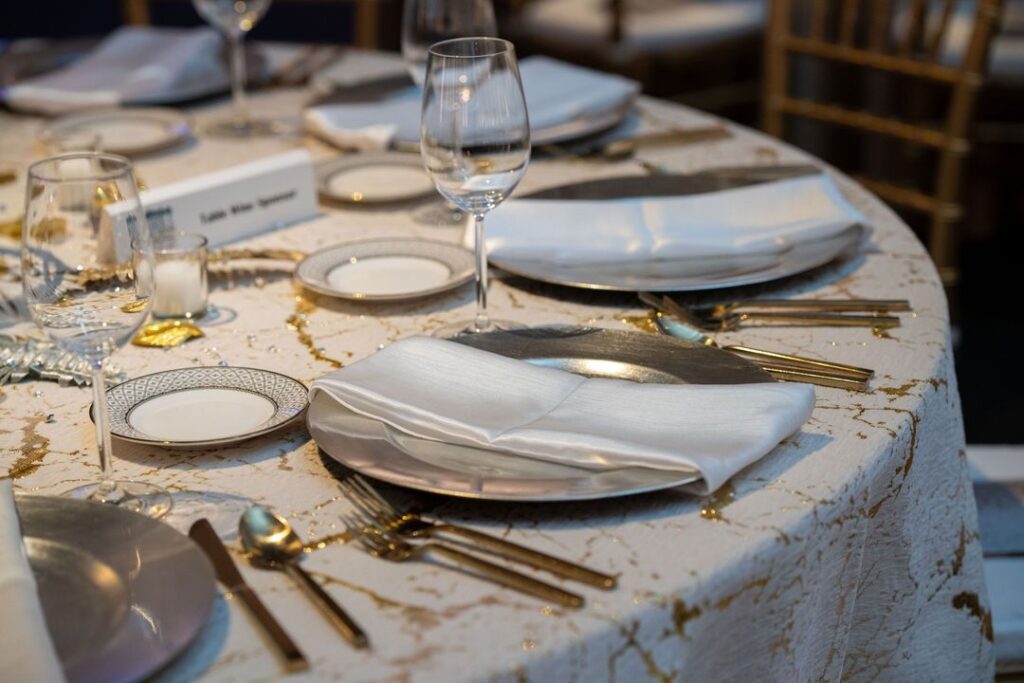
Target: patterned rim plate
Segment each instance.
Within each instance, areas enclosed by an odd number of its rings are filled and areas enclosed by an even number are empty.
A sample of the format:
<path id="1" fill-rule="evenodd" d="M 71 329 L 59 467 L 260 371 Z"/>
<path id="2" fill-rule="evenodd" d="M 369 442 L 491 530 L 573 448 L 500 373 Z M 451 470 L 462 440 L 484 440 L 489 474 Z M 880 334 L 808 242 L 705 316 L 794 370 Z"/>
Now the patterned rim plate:
<path id="1" fill-rule="evenodd" d="M 15 499 L 29 563 L 36 581 L 47 628 L 69 683 L 139 681 L 159 670 L 190 643 L 207 621 L 216 597 L 213 567 L 196 545 L 168 525 L 120 507 L 61 497 L 17 495 Z"/>
<path id="2" fill-rule="evenodd" d="M 61 136 L 85 132 L 98 134 L 100 138 L 100 147 L 103 151 L 128 156 L 144 154 L 164 149 L 183 142 L 191 133 L 191 125 L 188 118 L 177 110 L 162 108 L 142 108 L 138 109 L 113 109 L 93 111 L 65 116 L 54 120 L 43 132 L 43 136 Z"/>
<path id="3" fill-rule="evenodd" d="M 307 388 L 300 382 L 288 376 L 262 369 L 239 367 L 192 367 L 156 373 L 129 380 L 109 389 L 107 395 L 112 435 L 131 442 L 174 447 L 205 447 L 231 444 L 269 433 L 288 424 L 302 416 L 307 406 Z"/>
<path id="4" fill-rule="evenodd" d="M 360 154 L 355 157 L 342 157 L 317 165 L 317 186 L 320 196 L 328 200 L 348 204 L 375 205 L 404 202 L 436 195 L 435 185 L 425 171 L 420 157 L 394 152 Z"/>
<path id="5" fill-rule="evenodd" d="M 295 271 L 295 278 L 304 286 L 315 292 L 328 296 L 354 300 L 375 301 L 400 301 L 425 297 L 454 289 L 473 279 L 475 272 L 473 252 L 455 244 L 419 239 L 381 239 L 340 244 L 315 252 L 299 263 Z"/>

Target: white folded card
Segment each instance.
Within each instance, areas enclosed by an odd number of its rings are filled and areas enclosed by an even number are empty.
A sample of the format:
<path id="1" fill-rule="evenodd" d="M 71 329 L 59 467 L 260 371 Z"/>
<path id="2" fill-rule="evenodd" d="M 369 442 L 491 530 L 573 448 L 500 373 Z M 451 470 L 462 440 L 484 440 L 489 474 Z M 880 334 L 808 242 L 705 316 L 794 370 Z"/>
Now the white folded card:
<path id="1" fill-rule="evenodd" d="M 318 213 L 313 162 L 306 150 L 294 150 L 285 153 L 144 191 L 139 195 L 152 233 L 172 229 L 205 235 L 211 248 L 239 240 L 312 217 Z M 125 260 L 131 247 L 124 219 L 127 203 L 119 202 L 107 206 L 105 219 L 101 228 L 101 253 L 108 262 Z"/>
<path id="2" fill-rule="evenodd" d="M 487 216 L 487 248 L 489 256 L 499 260 L 540 260 L 568 266 L 610 265 L 690 258 L 732 257 L 778 254 L 796 243 L 832 237 L 854 225 L 867 223 L 865 217 L 847 202 L 830 178 L 817 175 L 703 194 L 668 197 L 641 197 L 612 200 L 550 200 L 512 199 Z"/>
<path id="3" fill-rule="evenodd" d="M 413 336 L 397 342 L 367 358 L 314 381 L 309 400 L 322 391 L 350 411 L 379 420 L 399 430 L 422 438 L 507 452 L 510 457 L 526 457 L 587 468 L 608 469 L 636 466 L 667 470 L 700 470 L 708 491 L 714 491 L 737 472 L 765 455 L 807 420 L 814 405 L 814 389 L 803 384 L 695 385 L 639 384 L 622 380 L 587 378 L 550 368 L 539 367 L 449 341 Z"/>

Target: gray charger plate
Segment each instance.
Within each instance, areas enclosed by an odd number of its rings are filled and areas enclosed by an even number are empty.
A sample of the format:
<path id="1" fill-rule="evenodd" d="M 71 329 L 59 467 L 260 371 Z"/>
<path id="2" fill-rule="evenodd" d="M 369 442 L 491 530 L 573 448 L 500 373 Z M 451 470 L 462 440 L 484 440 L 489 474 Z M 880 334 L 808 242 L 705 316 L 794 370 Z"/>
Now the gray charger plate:
<path id="1" fill-rule="evenodd" d="M 308 428 L 321 449 L 338 462 L 365 475 L 404 487 L 464 498 L 534 502 L 596 499 L 648 492 L 694 482 L 700 479 L 698 471 L 667 471 L 633 467 L 611 470 L 585 469 L 528 458 L 511 453 L 445 443 L 409 435 L 379 421 L 346 411 L 322 392 L 312 401 L 307 418 Z M 673 338 L 637 332 L 588 328 L 534 328 L 464 336 L 456 339 L 460 343 L 546 367 L 552 367 L 589 376 L 617 378 L 640 382 L 680 384 L 743 384 L 775 381 L 766 373 L 748 361 L 727 352 Z"/>
<path id="2" fill-rule="evenodd" d="M 29 563 L 35 577 L 46 623 L 59 659 L 69 683 L 100 681 L 107 683 L 137 681 L 157 671 L 188 645 L 206 621 L 216 596 L 213 568 L 203 553 L 189 539 L 163 523 L 112 505 L 58 497 L 17 495 L 16 503 Z"/>

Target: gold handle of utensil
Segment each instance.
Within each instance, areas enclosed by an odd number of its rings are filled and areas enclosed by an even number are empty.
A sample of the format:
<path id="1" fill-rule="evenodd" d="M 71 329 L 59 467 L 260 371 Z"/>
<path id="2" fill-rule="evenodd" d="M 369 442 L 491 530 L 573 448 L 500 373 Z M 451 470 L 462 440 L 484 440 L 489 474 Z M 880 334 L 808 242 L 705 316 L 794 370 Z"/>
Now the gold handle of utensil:
<path id="1" fill-rule="evenodd" d="M 812 326 L 863 327 L 890 329 L 900 325 L 900 319 L 894 316 L 852 315 L 837 313 L 790 313 L 758 311 L 736 313 L 742 321 L 760 321 Z"/>
<path id="2" fill-rule="evenodd" d="M 911 311 L 910 300 L 902 299 L 842 299 L 838 300 L 810 299 L 755 299 L 738 301 L 726 306 L 729 310 L 752 309 L 793 309 L 823 311 L 862 311 L 885 312 Z"/>
<path id="3" fill-rule="evenodd" d="M 552 556 L 472 529 L 446 523 L 438 523 L 430 530 L 459 536 L 471 541 L 483 549 L 493 551 L 510 559 L 517 560 L 535 568 L 548 571 L 564 578 L 578 581 L 603 590 L 611 590 L 617 586 L 617 578 Z"/>
<path id="4" fill-rule="evenodd" d="M 553 602 L 565 607 L 576 609 L 583 607 L 584 599 L 580 596 L 468 554 L 446 545 L 435 543 L 429 543 L 419 547 L 424 550 L 438 553 L 463 566 L 472 569 L 502 585 L 529 595 Z"/>
<path id="5" fill-rule="evenodd" d="M 272 639 L 285 660 L 287 670 L 291 672 L 305 671 L 309 669 L 309 662 L 289 636 L 252 590 L 247 585 L 233 589 L 232 594 L 240 598 Z"/>
<path id="6" fill-rule="evenodd" d="M 867 382 L 862 380 L 856 380 L 818 373 L 781 367 L 762 365 L 761 368 L 778 380 L 782 381 L 806 383 L 822 386 L 864 392 L 867 388 Z"/>
<path id="7" fill-rule="evenodd" d="M 726 139 L 732 137 L 732 133 L 726 128 L 722 126 L 708 126 L 696 128 L 671 130 L 640 134 L 629 138 L 611 141 L 601 151 L 606 156 L 624 156 L 641 147 L 694 144 L 702 142 Z"/>
<path id="8" fill-rule="evenodd" d="M 849 365 L 825 361 L 738 345 L 723 346 L 723 349 L 753 359 L 768 359 L 768 364 L 783 366 L 796 366 L 834 373 L 856 380 L 867 380 L 874 376 L 874 371 L 870 369 Z"/>
<path id="9" fill-rule="evenodd" d="M 366 634 L 333 598 L 304 570 L 297 564 L 288 562 L 285 566 L 286 572 L 296 581 L 307 595 L 320 607 L 322 611 L 341 634 L 354 648 L 361 649 L 368 647 L 369 643 Z"/>
<path id="10" fill-rule="evenodd" d="M 220 249 L 209 252 L 209 262 L 220 262 L 233 260 L 260 259 L 294 261 L 301 261 L 307 254 L 298 251 L 281 249 Z"/>

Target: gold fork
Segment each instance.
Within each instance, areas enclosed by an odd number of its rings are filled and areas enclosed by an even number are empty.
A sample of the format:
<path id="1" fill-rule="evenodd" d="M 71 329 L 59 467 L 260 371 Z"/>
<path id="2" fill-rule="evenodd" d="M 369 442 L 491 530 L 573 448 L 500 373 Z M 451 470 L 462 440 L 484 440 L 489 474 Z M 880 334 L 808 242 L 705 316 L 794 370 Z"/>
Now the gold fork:
<path id="1" fill-rule="evenodd" d="M 484 560 L 441 543 L 431 542 L 415 545 L 405 542 L 379 525 L 371 518 L 360 512 L 339 515 L 341 519 L 359 546 L 371 555 L 387 561 L 398 562 L 423 559 L 424 554 L 437 554 L 473 571 L 480 577 L 489 579 L 505 587 L 570 608 L 577 609 L 584 607 L 584 599 L 580 596 Z"/>
<path id="2" fill-rule="evenodd" d="M 402 512 L 385 499 L 361 476 L 354 474 L 339 481 L 342 491 L 353 504 L 388 530 L 402 536 L 417 538 L 428 537 L 434 538 L 441 534 L 456 535 L 473 542 L 476 549 L 497 554 L 507 559 L 524 563 L 535 568 L 548 571 L 558 576 L 605 590 L 615 589 L 617 578 L 502 539 L 469 528 L 447 523 L 424 520 L 416 512 Z"/>

